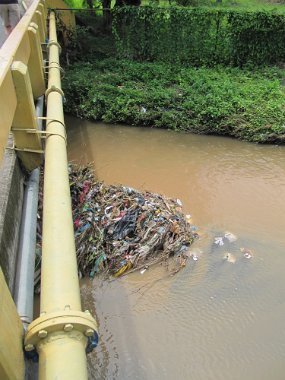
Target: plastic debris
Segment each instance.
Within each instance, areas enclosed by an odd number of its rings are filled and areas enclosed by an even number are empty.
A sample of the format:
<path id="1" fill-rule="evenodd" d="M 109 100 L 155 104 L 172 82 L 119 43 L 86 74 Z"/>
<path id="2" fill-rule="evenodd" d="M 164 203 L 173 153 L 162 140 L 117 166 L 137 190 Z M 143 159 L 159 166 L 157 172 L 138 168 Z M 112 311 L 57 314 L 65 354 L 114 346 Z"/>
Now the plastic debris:
<path id="1" fill-rule="evenodd" d="M 185 214 L 186 220 L 189 224 L 192 224 L 192 216 L 190 214 L 187 214 L 186 216 Z"/>
<path id="2" fill-rule="evenodd" d="M 253 254 L 251 250 L 246 248 L 240 248 L 240 250 L 243 254 L 245 258 L 249 259 L 253 257 Z"/>
<path id="3" fill-rule="evenodd" d="M 224 245 L 223 237 L 215 237 L 215 241 L 213 242 L 217 245 L 222 246 Z"/>
<path id="4" fill-rule="evenodd" d="M 139 273 L 144 274 L 148 268 L 148 266 L 145 266 L 144 268 L 139 271 L 141 272 Z"/>
<path id="5" fill-rule="evenodd" d="M 194 261 L 198 261 L 198 260 L 201 256 L 203 252 L 200 248 L 194 248 L 194 249 L 187 252 L 186 255 L 188 258 L 192 258 Z"/>
<path id="6" fill-rule="evenodd" d="M 224 256 L 224 259 L 230 263 L 235 263 L 236 261 L 236 260 L 235 256 L 231 253 L 227 252 Z"/>
<path id="7" fill-rule="evenodd" d="M 227 231 L 224 236 L 230 243 L 235 242 L 237 240 L 237 236 L 232 233 Z"/>
<path id="8" fill-rule="evenodd" d="M 192 226 L 186 219 L 180 208 L 182 202 L 177 199 L 168 199 L 161 195 L 148 192 L 140 192 L 130 187 L 107 185 L 101 182 L 96 181 L 91 167 L 77 167 L 70 164 L 69 169 L 70 188 L 72 200 L 73 217 L 78 270 L 84 276 L 94 276 L 98 273 L 105 273 L 118 277 L 126 273 L 139 270 L 142 275 L 148 267 L 158 262 L 165 261 L 176 253 L 179 257 L 179 268 L 185 266 L 187 257 L 185 250 L 194 240 L 197 235 L 192 230 Z M 38 230 L 38 246 L 41 246 L 41 226 Z M 40 205 L 40 216 L 42 214 Z"/>
<path id="9" fill-rule="evenodd" d="M 182 207 L 182 201 L 179 199 L 176 200 L 176 201 L 179 206 Z"/>

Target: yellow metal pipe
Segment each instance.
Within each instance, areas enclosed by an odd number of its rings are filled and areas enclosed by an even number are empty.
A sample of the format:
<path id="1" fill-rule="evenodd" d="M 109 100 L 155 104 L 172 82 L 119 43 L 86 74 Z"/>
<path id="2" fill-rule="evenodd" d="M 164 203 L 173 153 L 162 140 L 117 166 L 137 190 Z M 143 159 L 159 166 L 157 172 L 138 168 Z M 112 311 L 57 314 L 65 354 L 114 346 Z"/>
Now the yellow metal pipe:
<path id="1" fill-rule="evenodd" d="M 79 333 L 69 333 L 64 335 L 63 333 L 55 333 L 54 335 L 49 337 L 46 342 L 41 343 L 38 348 L 39 356 L 39 379 L 55 380 L 56 379 L 75 379 L 79 380 L 88 378 L 86 362 L 86 357 L 84 349 L 82 350 L 84 346 L 82 339 L 83 335 Z"/>
<path id="2" fill-rule="evenodd" d="M 57 43 L 55 15 L 52 11 L 50 17 L 50 41 L 55 42 L 49 46 L 49 70 L 48 89 L 57 89 L 49 93 L 47 99 L 47 134 L 45 154 L 44 187 L 43 214 L 43 231 L 41 288 L 41 312 L 47 313 L 66 309 L 81 310 L 81 306 L 74 238 L 68 170 L 63 109 L 61 89 L 61 82 L 59 66 L 59 47 Z"/>
<path id="3" fill-rule="evenodd" d="M 64 121 L 59 61 L 59 46 L 57 42 L 55 14 L 51 11 L 49 27 L 49 71 L 48 88 L 46 93 L 47 101 L 47 135 L 45 153 L 43 216 L 43 230 L 40 317 L 29 326 L 25 341 L 25 349 L 30 352 L 35 346 L 39 354 L 39 380 L 79 380 L 87 379 L 87 370 L 85 349 L 87 341 L 87 337 L 92 336 L 97 329 L 96 323 L 88 311 L 82 313 L 81 306 L 74 237 L 70 195 L 66 146 L 66 137 Z"/>
<path id="4" fill-rule="evenodd" d="M 74 310 L 81 310 L 81 305 L 75 248 L 71 206 L 66 145 L 65 134 L 62 96 L 58 91 L 53 91 L 48 95 L 47 104 L 47 132 L 56 134 L 48 136 L 46 143 L 44 182 L 43 225 L 43 234 L 41 288 L 41 313 L 48 313 L 67 309 Z M 50 66 L 49 71 L 48 88 L 56 87 L 61 90 L 61 82 L 59 66 L 59 48 L 55 43 L 49 46 L 49 58 Z M 52 11 L 50 17 L 50 29 L 49 40 L 57 43 L 55 15 Z M 79 358 L 85 358 L 84 345 L 79 341 L 80 347 L 78 354 Z M 81 379 L 81 373 L 74 377 L 74 370 L 68 374 L 67 378 Z M 65 352 L 65 370 L 70 360 L 68 352 Z M 81 360 L 80 367 L 85 370 L 86 366 L 85 360 Z M 57 344 L 49 344 L 56 351 Z M 51 356 L 57 361 L 60 356 Z M 45 354 L 45 344 L 41 351 Z M 52 375 L 46 379 L 53 379 Z"/>

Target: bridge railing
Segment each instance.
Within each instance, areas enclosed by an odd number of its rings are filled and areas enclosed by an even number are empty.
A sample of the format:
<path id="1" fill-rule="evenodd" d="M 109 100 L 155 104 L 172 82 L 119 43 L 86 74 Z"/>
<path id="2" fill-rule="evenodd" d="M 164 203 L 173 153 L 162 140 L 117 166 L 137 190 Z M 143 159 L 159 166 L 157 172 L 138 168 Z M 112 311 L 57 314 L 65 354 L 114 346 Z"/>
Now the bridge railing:
<path id="1" fill-rule="evenodd" d="M 4 150 L 6 146 L 9 133 L 12 129 L 14 137 L 15 148 L 25 167 L 30 170 L 38 166 L 41 161 L 41 155 L 42 149 L 40 136 L 36 133 L 37 123 L 34 102 L 35 99 L 44 94 L 45 90 L 44 65 L 42 50 L 42 45 L 45 44 L 47 31 L 46 24 L 47 11 L 43 0 L 35 0 L 31 5 L 3 45 L 0 49 L 0 162 L 2 161 Z"/>
<path id="2" fill-rule="evenodd" d="M 46 42 L 46 9 L 43 0 L 35 0 L 0 50 L 0 165 L 10 130 L 14 136 L 15 149 L 26 169 L 31 170 L 40 165 L 42 153 L 40 133 L 37 129 L 37 118 L 35 108 L 35 100 L 45 93 L 47 101 L 45 160 L 43 220 L 42 278 L 41 297 L 41 315 L 28 328 L 25 338 L 25 351 L 32 353 L 37 349 L 39 356 L 39 379 L 55 378 L 66 379 L 87 379 L 86 356 L 85 352 L 87 341 L 92 348 L 97 341 L 97 324 L 89 312 L 81 310 L 80 294 L 77 270 L 67 166 L 66 139 L 63 114 L 59 56 L 60 47 L 57 41 L 55 12 L 50 12 L 49 33 L 49 40 Z M 24 361 L 22 347 L 23 332 L 22 325 L 0 267 L 0 379 L 24 379 Z M 42 45 L 47 45 L 49 58 L 46 64 L 42 53 Z M 48 70 L 48 90 L 45 85 L 45 70 Z M 48 0 L 51 7 L 54 0 Z"/>
<path id="3" fill-rule="evenodd" d="M 2 160 L 9 132 L 14 129 L 14 139 L 15 145 L 24 164 L 30 170 L 41 162 L 41 154 L 29 150 L 41 150 L 40 138 L 36 134 L 26 133 L 26 129 L 36 131 L 37 125 L 34 100 L 45 92 L 45 87 L 43 59 L 41 44 L 45 42 L 46 30 L 46 9 L 44 3 L 40 0 L 35 0 L 6 41 L 0 49 L 0 165 Z M 0 379 L 24 379 L 24 358 L 22 349 L 23 327 L 1 269 L 0 267 L 0 348 Z"/>

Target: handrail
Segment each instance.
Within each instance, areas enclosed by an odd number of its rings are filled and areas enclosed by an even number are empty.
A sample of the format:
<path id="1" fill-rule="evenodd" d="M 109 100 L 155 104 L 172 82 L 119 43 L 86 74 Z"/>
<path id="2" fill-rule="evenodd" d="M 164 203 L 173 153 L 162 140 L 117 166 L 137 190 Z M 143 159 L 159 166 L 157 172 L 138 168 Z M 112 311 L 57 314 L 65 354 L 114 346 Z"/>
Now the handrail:
<path id="1" fill-rule="evenodd" d="M 45 42 L 46 30 L 45 24 L 46 14 L 44 0 L 35 0 L 33 2 L 0 49 L 0 162 L 1 164 L 9 133 L 12 126 L 18 128 L 17 124 L 21 117 L 29 115 L 30 119 L 28 122 L 36 127 L 36 122 L 34 118 L 35 111 L 30 103 L 29 109 L 23 111 L 19 106 L 18 98 L 28 94 L 33 100 L 44 94 L 45 86 L 43 64 L 43 59 L 41 49 L 41 43 Z M 22 132 L 22 135 L 18 134 L 18 139 L 15 135 L 15 142 L 19 149 L 40 149 L 40 140 L 35 136 L 25 136 Z M 19 69 L 18 79 L 21 83 L 16 84 L 13 76 L 12 65 L 15 61 L 21 63 L 21 69 Z M 24 159 L 24 164 L 29 170 L 39 165 L 41 159 L 36 159 L 30 154 L 34 162 L 30 165 L 26 161 L 27 153 L 20 158 Z"/>
<path id="2" fill-rule="evenodd" d="M 36 16 L 35 13 L 38 9 L 39 4 L 44 4 L 42 0 L 34 0 L 14 29 L 10 36 L 6 40 L 0 50 L 0 79 L 3 73 L 3 67 L 6 72 L 8 71 L 13 60 L 16 55 L 23 40 L 25 33 L 30 25 L 31 22 L 35 22 L 38 20 L 35 20 Z M 4 64 L 2 67 L 2 62 Z"/>

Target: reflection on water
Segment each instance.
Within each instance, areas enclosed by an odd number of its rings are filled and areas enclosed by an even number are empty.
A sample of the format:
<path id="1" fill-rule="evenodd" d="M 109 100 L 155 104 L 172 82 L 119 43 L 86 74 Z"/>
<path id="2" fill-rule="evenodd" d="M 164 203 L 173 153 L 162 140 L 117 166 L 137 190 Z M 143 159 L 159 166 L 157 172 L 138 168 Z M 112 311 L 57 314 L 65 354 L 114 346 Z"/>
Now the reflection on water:
<path id="1" fill-rule="evenodd" d="M 185 213 L 191 213 L 201 232 L 201 238 L 192 249 L 200 249 L 202 253 L 197 261 L 189 260 L 186 268 L 174 277 L 169 277 L 165 268 L 159 266 L 142 274 L 136 273 L 114 282 L 103 283 L 98 279 L 84 281 L 82 285 L 85 306 L 96 312 L 99 321 L 101 341 L 97 351 L 89 357 L 89 370 L 91 379 L 241 379 L 245 380 L 266 379 L 284 379 L 285 367 L 285 329 L 284 325 L 285 303 L 284 271 L 285 267 L 285 147 L 260 146 L 225 138 L 192 135 L 151 129 L 95 124 L 67 117 L 69 144 L 69 158 L 85 163 L 93 160 L 98 178 L 108 183 L 119 183 L 141 189 L 146 189 L 183 200 Z M 213 244 L 214 238 L 221 235 L 230 230 L 238 236 L 238 241 L 220 247 Z M 240 251 L 241 246 L 253 250 L 253 258 L 247 260 Z M 235 257 L 235 264 L 224 260 L 225 252 L 229 252 Z"/>

